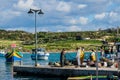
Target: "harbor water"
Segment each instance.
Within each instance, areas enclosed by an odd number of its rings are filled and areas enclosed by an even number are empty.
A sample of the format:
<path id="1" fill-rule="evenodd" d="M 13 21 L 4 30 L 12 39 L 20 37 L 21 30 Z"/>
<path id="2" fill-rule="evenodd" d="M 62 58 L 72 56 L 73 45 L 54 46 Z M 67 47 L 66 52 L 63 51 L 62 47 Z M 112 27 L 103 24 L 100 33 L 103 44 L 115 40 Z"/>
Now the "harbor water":
<path id="1" fill-rule="evenodd" d="M 9 80 L 7 79 L 12 80 L 67 80 L 64 78 L 50 77 L 46 77 L 48 76 L 44 77 L 40 76 L 41 77 L 35 76 L 18 76 L 20 75 L 16 76 L 18 75 L 15 76 L 13 73 L 13 69 L 12 68 L 13 64 L 9 63 L 6 63 L 5 58 L 4 57 L 0 57 L 0 80 Z M 59 62 L 60 58 L 60 53 L 59 52 L 57 53 L 50 53 L 49 59 L 47 60 L 40 60 L 39 59 L 38 64 L 43 65 L 48 65 L 49 62 Z M 22 60 L 22 64 L 25 65 L 34 65 L 35 63 L 35 61 L 31 59 L 31 54 L 29 53 L 24 53 Z M 76 53 L 74 52 L 70 52 L 72 53 L 66 53 L 66 59 L 70 59 L 69 60 L 75 59 Z M 86 53 L 85 54 L 85 60 L 89 59 L 90 54 L 88 52 Z M 100 54 L 97 55 L 100 56 Z"/>

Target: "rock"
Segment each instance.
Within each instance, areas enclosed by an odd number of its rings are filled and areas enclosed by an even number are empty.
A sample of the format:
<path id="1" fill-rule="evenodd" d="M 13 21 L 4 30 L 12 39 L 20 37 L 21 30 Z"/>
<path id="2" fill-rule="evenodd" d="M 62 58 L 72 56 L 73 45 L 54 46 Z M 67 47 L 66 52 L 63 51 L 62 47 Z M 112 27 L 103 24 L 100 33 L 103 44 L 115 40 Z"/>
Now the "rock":
<path id="1" fill-rule="evenodd" d="M 107 62 L 107 66 L 110 67 L 113 65 L 113 62 Z"/>
<path id="2" fill-rule="evenodd" d="M 54 63 L 53 62 L 49 62 L 48 65 L 54 65 Z"/>
<path id="3" fill-rule="evenodd" d="M 60 67 L 61 65 L 59 63 L 55 62 L 54 65 L 56 67 Z"/>
<path id="4" fill-rule="evenodd" d="M 102 67 L 101 63 L 98 63 L 98 67 Z"/>
<path id="5" fill-rule="evenodd" d="M 41 65 L 37 63 L 35 66 L 39 66 Z"/>

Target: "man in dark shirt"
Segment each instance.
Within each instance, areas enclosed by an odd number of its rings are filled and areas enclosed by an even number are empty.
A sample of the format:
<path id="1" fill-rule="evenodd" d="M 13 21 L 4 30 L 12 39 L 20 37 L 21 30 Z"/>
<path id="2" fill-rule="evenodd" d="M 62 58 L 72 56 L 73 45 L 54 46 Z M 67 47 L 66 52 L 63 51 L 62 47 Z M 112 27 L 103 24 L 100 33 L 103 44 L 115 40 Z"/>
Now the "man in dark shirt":
<path id="1" fill-rule="evenodd" d="M 65 49 L 63 49 L 60 54 L 60 61 L 61 67 L 63 67 L 65 62 Z"/>

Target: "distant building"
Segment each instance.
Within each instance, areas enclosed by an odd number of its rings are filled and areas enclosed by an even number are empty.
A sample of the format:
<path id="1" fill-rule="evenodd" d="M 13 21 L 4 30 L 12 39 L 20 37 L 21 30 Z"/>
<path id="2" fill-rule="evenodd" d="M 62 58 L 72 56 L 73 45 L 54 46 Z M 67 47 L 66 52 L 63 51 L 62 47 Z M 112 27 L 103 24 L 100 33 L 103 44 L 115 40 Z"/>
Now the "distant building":
<path id="1" fill-rule="evenodd" d="M 90 40 L 89 36 L 88 38 L 84 38 L 84 40 Z"/>
<path id="2" fill-rule="evenodd" d="M 112 36 L 103 36 L 102 38 L 104 41 L 109 38 L 114 37 Z"/>

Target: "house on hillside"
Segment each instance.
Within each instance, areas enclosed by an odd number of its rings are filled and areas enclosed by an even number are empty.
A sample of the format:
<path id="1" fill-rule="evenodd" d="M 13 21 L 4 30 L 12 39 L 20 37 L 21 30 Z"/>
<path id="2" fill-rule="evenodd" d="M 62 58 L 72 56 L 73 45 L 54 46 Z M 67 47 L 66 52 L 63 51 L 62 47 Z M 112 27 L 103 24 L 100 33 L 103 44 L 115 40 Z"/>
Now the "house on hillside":
<path id="1" fill-rule="evenodd" d="M 90 38 L 88 37 L 86 38 L 83 39 L 85 40 L 90 40 Z"/>
<path id="2" fill-rule="evenodd" d="M 104 40 L 105 40 L 114 36 L 104 36 L 100 38 Z"/>

